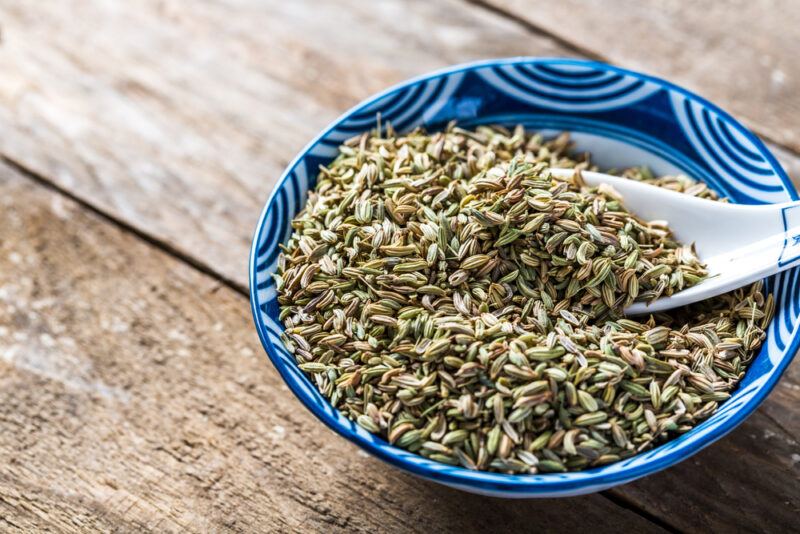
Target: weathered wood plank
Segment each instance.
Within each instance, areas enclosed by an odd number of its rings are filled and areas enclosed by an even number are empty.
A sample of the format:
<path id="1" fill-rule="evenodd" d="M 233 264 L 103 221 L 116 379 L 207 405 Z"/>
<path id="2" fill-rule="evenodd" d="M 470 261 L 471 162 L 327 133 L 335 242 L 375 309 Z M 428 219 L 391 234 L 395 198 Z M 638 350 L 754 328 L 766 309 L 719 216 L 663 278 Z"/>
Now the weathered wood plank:
<path id="1" fill-rule="evenodd" d="M 793 0 L 710 1 L 702 2 L 650 0 L 566 0 L 536 3 L 534 9 L 527 0 L 477 0 L 476 3 L 499 7 L 516 17 L 578 46 L 595 52 L 605 59 L 669 79 L 710 98 L 744 120 L 750 127 L 780 143 L 800 152 L 800 100 L 796 97 L 800 90 L 800 4 Z"/>
<path id="2" fill-rule="evenodd" d="M 571 51 L 487 10 L 455 0 L 405 3 L 398 0 L 365 3 L 349 0 L 340 4 L 244 0 L 207 2 L 186 9 L 169 2 L 83 2 L 73 5 L 61 2 L 18 3 L 0 0 L 3 29 L 0 92 L 0 153 L 206 265 L 242 286 L 246 284 L 244 261 L 258 211 L 285 164 L 323 125 L 360 99 L 401 79 L 449 64 L 485 57 L 520 55 L 572 55 Z M 714 84 L 697 81 L 699 92 L 726 103 Z M 783 162 L 795 176 L 800 176 L 800 159 L 786 153 Z M 757 94 L 741 99 L 756 107 L 766 105 Z M 653 67 L 672 59 L 653 54 Z M 556 7 L 537 6 L 537 14 Z"/>
<path id="3" fill-rule="evenodd" d="M 660 528 L 598 494 L 578 499 L 525 502 L 480 498 L 410 477 L 372 458 L 324 428 L 293 397 L 264 359 L 251 325 L 246 299 L 158 250 L 0 165 L 0 362 L 0 530 L 112 531 L 235 531 L 467 532 L 502 528 L 509 531 L 579 529 L 589 523 L 599 532 L 617 532 L 621 525 L 635 531 L 658 532 Z"/>
<path id="4" fill-rule="evenodd" d="M 778 425 L 789 433 L 794 441 L 800 442 L 800 394 L 800 356 L 795 356 L 795 361 L 784 374 L 781 380 L 770 395 L 771 402 L 765 404 L 763 409 Z M 800 454 L 793 459 L 800 467 Z"/>
<path id="5" fill-rule="evenodd" d="M 0 98 L 0 152 L 126 222 L 169 243 L 242 284 L 248 239 L 262 201 L 287 159 L 324 123 L 356 100 L 399 79 L 443 65 L 479 57 L 522 54 L 565 55 L 556 45 L 496 16 L 456 3 L 372 3 L 368 14 L 355 1 L 339 7 L 313 4 L 319 18 L 309 18 L 307 3 L 264 4 L 244 0 L 233 6 L 213 2 L 182 10 L 177 4 L 0 4 L 4 22 Z M 245 347 L 260 355 L 242 301 L 230 295 L 204 316 L 188 315 L 180 325 L 192 332 L 202 331 L 211 316 L 232 315 L 220 323 L 232 333 L 218 339 L 216 356 L 204 355 L 203 378 L 194 377 L 184 366 L 177 378 L 162 378 L 159 373 L 174 371 L 156 360 L 173 358 L 175 350 L 204 350 L 204 346 L 158 338 L 171 332 L 144 319 L 134 333 L 117 333 L 119 346 L 109 342 L 72 364 L 60 362 L 57 349 L 47 353 L 57 372 L 40 383 L 23 373 L 42 373 L 35 360 L 25 372 L 16 361 L 11 372 L 22 375 L 8 387 L 66 388 L 56 396 L 71 398 L 71 387 L 86 387 L 87 372 L 129 343 L 134 347 L 123 358 L 145 355 L 139 365 L 113 363 L 129 373 L 139 373 L 158 384 L 152 388 L 128 377 L 137 395 L 152 396 L 119 415 L 119 408 L 94 407 L 81 396 L 59 401 L 59 418 L 70 406 L 87 404 L 67 430 L 47 430 L 59 439 L 88 423 L 91 445 L 51 444 L 39 452 L 53 462 L 44 474 L 18 473 L 12 482 L 0 484 L 0 518 L 13 500 L 29 510 L 13 519 L 22 526 L 46 524 L 37 510 L 50 505 L 45 521 L 60 524 L 80 512 L 88 527 L 104 528 L 126 521 L 132 531 L 156 516 L 166 522 L 203 512 L 218 519 L 258 492 L 276 492 L 272 485 L 258 486 L 264 479 L 281 488 L 269 503 L 313 502 L 307 490 L 286 496 L 303 456 L 278 450 L 271 461 L 287 463 L 282 474 L 264 478 L 263 458 L 244 462 L 262 477 L 233 487 L 223 485 L 227 502 L 201 495 L 190 508 L 166 515 L 147 511 L 145 502 L 174 503 L 184 494 L 202 494 L 202 489 L 178 471 L 162 476 L 172 489 L 161 488 L 139 460 L 143 427 L 166 424 L 153 414 L 136 420 L 133 433 L 105 458 L 124 464 L 117 476 L 129 482 L 105 510 L 94 496 L 108 490 L 87 485 L 69 469 L 99 446 L 99 428 L 130 428 L 131 412 L 163 403 L 171 412 L 170 427 L 155 439 L 178 436 L 176 418 L 207 431 L 195 405 L 172 401 L 178 377 L 204 389 L 215 383 L 208 368 L 221 363 L 220 351 L 250 337 Z M 783 429 L 759 414 L 746 424 L 767 444 L 740 462 L 736 454 L 748 454 L 753 443 L 715 453 L 722 463 L 704 470 L 704 479 L 672 476 L 688 464 L 614 491 L 672 524 L 690 527 L 700 509 L 707 510 L 708 525 L 733 525 L 740 500 L 747 500 L 744 515 L 749 521 L 776 502 L 790 503 L 797 482 L 791 437 L 800 435 L 797 419 L 791 415 L 799 399 L 797 363 L 764 408 Z M 517 510 L 541 511 L 537 503 L 522 507 L 455 494 L 405 478 L 384 466 L 384 478 L 377 485 L 356 476 L 355 482 L 380 493 L 398 476 L 401 489 L 390 492 L 400 515 L 422 529 L 427 515 L 439 513 L 433 505 L 413 510 L 444 494 L 437 504 L 454 516 L 463 500 L 473 514 L 451 521 L 455 530 L 471 520 L 487 527 L 497 520 L 520 528 L 544 520 Z M 251 386 L 263 392 L 258 403 L 236 401 L 237 410 L 264 411 L 277 397 L 279 382 L 260 358 L 248 370 Z M 91 293 L 94 299 L 109 296 L 158 304 L 156 316 L 167 325 L 187 302 L 162 302 L 165 297 L 101 287 Z M 366 465 L 338 459 L 354 453 L 329 434 L 318 463 L 337 476 Z M 97 311 L 114 318 L 109 306 L 90 303 L 79 316 L 96 327 L 78 335 L 81 350 L 98 344 Z M 52 278 L 41 278 L 32 292 L 44 299 L 71 295 Z M 155 276 L 160 261 L 149 258 L 131 279 L 152 277 L 163 285 L 170 272 L 189 272 L 183 267 Z M 718 490 L 755 475 L 758 496 L 727 490 L 728 500 L 719 498 Z M 273 427 L 251 423 L 244 437 L 260 449 L 273 445 L 264 438 Z M 295 403 L 283 403 L 287 414 L 293 409 L 309 433 L 327 432 Z M 198 463 L 205 470 L 235 462 L 212 447 Z M 236 526 L 250 527 L 264 521 L 272 508 L 248 509 Z M 318 503 L 341 502 L 360 510 L 366 497 L 361 493 L 349 499 L 334 491 Z M 36 404 L 21 422 L 24 428 L 38 421 L 46 407 Z M 51 496 L 49 478 L 67 477 L 67 491 Z M 98 270 L 69 270 L 65 280 L 98 277 Z M 675 507 L 671 496 L 676 484 L 694 487 Z M 377 525 L 347 516 L 343 525 L 369 529 Z M 30 267 L 1 271 L 3 278 L 30 274 Z M 701 459 L 739 437 L 741 430 L 701 455 Z M 299 526 L 300 511 L 282 517 L 288 526 Z M 768 521 L 784 520 L 793 510 L 789 504 Z M 88 240 L 117 238 L 99 228 Z M 182 288 L 209 280 L 192 273 Z M 32 345 L 31 355 L 51 341 L 46 336 Z M 125 303 L 122 311 L 137 317 L 144 313 Z M 189 524 L 198 529 L 208 526 L 205 515 Z M 218 441 L 225 431 L 213 426 L 209 436 Z M 385 527 L 402 528 L 408 524 L 392 518 Z M 227 398 L 216 393 L 211 399 L 226 407 Z M 270 421 L 285 428 L 282 412 Z M 771 467 L 760 475 L 763 454 Z M 798 160 L 786 152 L 784 161 L 796 166 Z M 775 436 L 787 445 L 769 446 Z M 21 397 L 12 388 L 4 398 Z M 307 528 L 324 525 L 318 517 Z M 102 268 L 112 259 L 95 259 Z M 25 488 L 25 500 L 13 495 Z"/>
<path id="6" fill-rule="evenodd" d="M 362 98 L 408 77 L 464 60 L 518 54 L 558 55 L 565 53 L 547 38 L 531 35 L 515 23 L 456 0 L 408 3 L 397 0 L 365 3 L 354 0 L 335 3 L 246 0 L 205 2 L 187 8 L 184 4 L 151 0 L 143 2 L 0 2 L 0 17 L 3 22 L 0 93 L 0 153 L 67 189 L 109 213 L 194 256 L 228 278 L 246 286 L 245 264 L 250 240 L 260 209 L 289 159 L 328 122 Z"/>
<path id="7" fill-rule="evenodd" d="M 662 472 L 625 486 L 621 490 L 630 502 L 656 516 L 665 518 L 671 526 L 686 532 L 786 532 L 796 529 L 800 515 L 800 443 L 765 415 L 773 411 L 786 414 L 787 407 L 773 394 L 759 411 L 729 435 L 692 458 Z M 800 429 L 796 421 L 787 423 L 784 419 L 783 425 L 797 434 Z M 790 406 L 796 407 L 799 400 L 795 395 Z M 800 369 L 796 362 L 793 369 Z"/>
<path id="8" fill-rule="evenodd" d="M 501 524 L 521 529 L 533 524 L 554 528 L 586 525 L 652 527 L 601 497 L 520 503 L 481 499 L 416 480 L 363 455 L 319 424 L 291 397 L 271 367 L 264 363 L 241 296 L 75 207 L 73 203 L 27 183 L 6 168 L 0 166 L 0 227 L 5 229 L 0 246 L 0 454 L 0 515 L 9 527 L 108 528 L 178 530 L 275 528 L 434 529 L 453 531 Z M 739 525 L 777 527 L 798 513 L 799 446 L 789 435 L 759 412 L 729 437 L 682 465 L 612 491 L 614 495 L 642 506 L 668 524 L 689 530 L 701 526 L 718 530 Z M 782 402 L 770 397 L 765 407 L 784 411 L 799 401 L 796 394 Z M 788 431 L 799 432 L 796 422 L 788 420 Z M 375 513 L 363 513 L 365 501 Z M 571 514 L 577 504 L 582 514 Z"/>

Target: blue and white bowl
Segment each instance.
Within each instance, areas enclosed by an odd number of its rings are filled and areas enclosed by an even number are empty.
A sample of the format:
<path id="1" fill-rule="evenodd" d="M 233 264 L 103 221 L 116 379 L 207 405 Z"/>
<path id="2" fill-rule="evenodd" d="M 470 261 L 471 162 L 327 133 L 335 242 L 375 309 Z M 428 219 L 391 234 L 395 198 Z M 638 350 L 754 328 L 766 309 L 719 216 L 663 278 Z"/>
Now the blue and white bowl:
<path id="1" fill-rule="evenodd" d="M 314 187 L 318 165 L 330 163 L 343 140 L 376 127 L 376 113 L 402 132 L 421 125 L 433 131 L 454 120 L 464 127 L 486 124 L 524 125 L 527 129 L 553 132 L 571 131 L 579 149 L 590 151 L 600 168 L 648 165 L 658 174 L 683 173 L 700 180 L 733 202 L 751 204 L 782 202 L 799 198 L 788 177 L 762 142 L 725 112 L 699 96 L 658 78 L 600 63 L 568 59 L 517 58 L 473 63 L 449 68 L 402 83 L 362 102 L 335 121 L 300 152 L 281 177 L 261 215 L 253 240 L 249 269 L 252 312 L 263 347 L 292 392 L 326 425 L 372 454 L 410 473 L 467 491 L 502 497 L 547 497 L 583 494 L 622 484 L 673 465 L 725 435 L 750 415 L 771 391 L 800 345 L 800 267 L 788 270 L 767 280 L 767 288 L 776 298 L 776 314 L 768 330 L 768 338 L 732 397 L 710 418 L 687 433 L 659 447 L 611 465 L 569 474 L 511 475 L 474 471 L 438 463 L 397 448 L 353 423 L 335 410 L 301 371 L 280 340 L 279 308 L 271 275 L 275 270 L 279 247 L 291 235 L 290 220 L 304 205 L 308 190 Z"/>

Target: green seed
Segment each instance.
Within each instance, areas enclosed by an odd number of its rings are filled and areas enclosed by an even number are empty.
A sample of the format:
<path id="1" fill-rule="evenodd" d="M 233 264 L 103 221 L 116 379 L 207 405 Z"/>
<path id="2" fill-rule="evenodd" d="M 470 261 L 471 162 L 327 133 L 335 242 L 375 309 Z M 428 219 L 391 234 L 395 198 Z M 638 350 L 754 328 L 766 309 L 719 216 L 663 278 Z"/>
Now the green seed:
<path id="1" fill-rule="evenodd" d="M 307 378 L 345 416 L 394 445 L 449 465 L 519 474 L 580 470 L 617 461 L 684 433 L 709 416 L 730 397 L 764 339 L 776 304 L 759 283 L 707 301 L 700 307 L 635 321 L 622 316 L 623 306 L 668 295 L 702 281 L 707 273 L 690 246 L 678 244 L 663 223 L 641 221 L 625 209 L 624 200 L 608 186 L 587 187 L 579 169 L 569 178 L 553 178 L 549 166 L 593 169 L 591 162 L 572 158 L 567 134 L 549 139 L 517 129 L 483 126 L 468 131 L 453 125 L 431 135 L 420 129 L 400 135 L 387 125 L 380 134 L 364 134 L 346 141 L 337 157 L 321 171 L 305 207 L 291 223 L 293 233 L 281 247 L 274 278 L 284 343 Z M 625 169 L 624 177 L 715 200 L 713 191 L 685 177 L 656 177 L 644 168 Z"/>

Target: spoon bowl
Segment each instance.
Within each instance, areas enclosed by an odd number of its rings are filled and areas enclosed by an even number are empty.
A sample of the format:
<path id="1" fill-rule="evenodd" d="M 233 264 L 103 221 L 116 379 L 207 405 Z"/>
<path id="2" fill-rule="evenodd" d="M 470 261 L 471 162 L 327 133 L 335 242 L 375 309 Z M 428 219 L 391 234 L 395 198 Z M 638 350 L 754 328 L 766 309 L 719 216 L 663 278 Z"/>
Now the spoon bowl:
<path id="1" fill-rule="evenodd" d="M 705 263 L 709 272 L 708 278 L 696 285 L 649 303 L 637 302 L 625 309 L 626 315 L 639 315 L 671 309 L 723 294 L 792 267 L 800 261 L 800 202 L 755 205 L 733 204 L 700 198 L 633 180 L 596 172 L 581 171 L 582 178 L 590 186 L 609 185 L 620 194 L 627 209 L 646 221 L 666 221 L 680 243 L 693 243 L 700 260 Z M 551 169 L 549 173 L 561 177 L 569 177 L 575 173 L 575 169 Z"/>

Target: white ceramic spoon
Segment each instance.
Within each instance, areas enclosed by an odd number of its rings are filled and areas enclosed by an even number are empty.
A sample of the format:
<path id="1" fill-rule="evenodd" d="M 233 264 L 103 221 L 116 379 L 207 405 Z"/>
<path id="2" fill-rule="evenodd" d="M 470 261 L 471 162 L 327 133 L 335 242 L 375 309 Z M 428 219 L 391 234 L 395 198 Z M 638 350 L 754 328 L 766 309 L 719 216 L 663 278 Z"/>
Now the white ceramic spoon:
<path id="1" fill-rule="evenodd" d="M 677 240 L 686 244 L 694 242 L 698 256 L 708 267 L 709 278 L 692 287 L 649 303 L 636 303 L 625 309 L 626 315 L 636 315 L 678 307 L 722 294 L 800 264 L 800 201 L 765 205 L 747 205 L 723 203 L 698 198 L 636 181 L 594 172 L 582 171 L 582 175 L 587 184 L 594 186 L 607 183 L 623 196 L 623 202 L 627 209 L 642 219 L 667 221 Z M 551 169 L 551 174 L 562 177 L 572 176 L 574 169 Z"/>

